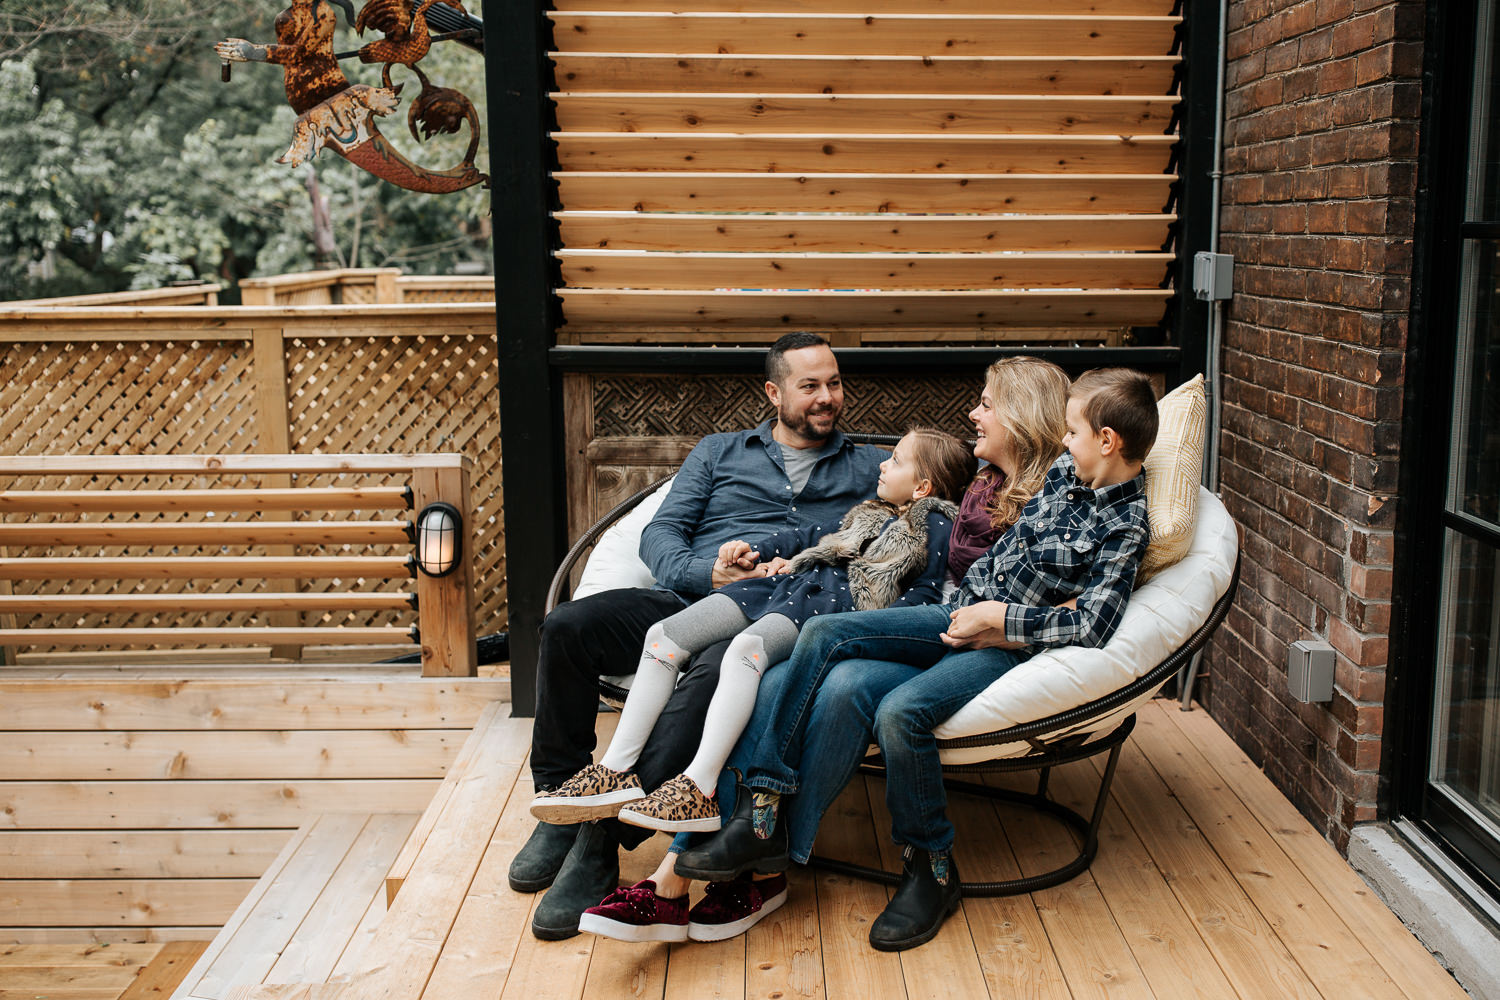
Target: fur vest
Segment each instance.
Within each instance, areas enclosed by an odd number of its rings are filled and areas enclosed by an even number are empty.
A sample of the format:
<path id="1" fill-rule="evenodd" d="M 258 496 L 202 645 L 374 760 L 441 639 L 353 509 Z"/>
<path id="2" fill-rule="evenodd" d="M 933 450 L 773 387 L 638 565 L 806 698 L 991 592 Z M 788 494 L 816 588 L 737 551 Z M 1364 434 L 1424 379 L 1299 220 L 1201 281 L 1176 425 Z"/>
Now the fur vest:
<path id="1" fill-rule="evenodd" d="M 848 574 L 851 596 L 858 611 L 888 608 L 905 590 L 908 584 L 926 565 L 929 553 L 927 522 L 929 513 L 939 513 L 951 521 L 957 517 L 957 506 L 949 501 L 930 497 L 917 500 L 883 532 L 882 527 L 898 510 L 893 504 L 877 499 L 865 501 L 851 509 L 845 516 L 838 531 L 824 535 L 816 544 L 805 549 L 792 559 L 787 572 L 798 573 L 816 564 L 845 565 Z"/>

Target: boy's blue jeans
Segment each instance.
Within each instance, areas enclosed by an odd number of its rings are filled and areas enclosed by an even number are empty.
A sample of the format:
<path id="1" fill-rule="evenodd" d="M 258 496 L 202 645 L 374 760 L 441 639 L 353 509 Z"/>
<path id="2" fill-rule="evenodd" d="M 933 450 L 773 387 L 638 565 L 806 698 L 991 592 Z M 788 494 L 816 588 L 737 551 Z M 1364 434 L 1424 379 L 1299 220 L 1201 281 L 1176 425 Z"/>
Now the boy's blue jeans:
<path id="1" fill-rule="evenodd" d="M 791 858 L 806 862 L 820 818 L 854 774 L 870 742 L 879 743 L 887 765 L 887 798 L 895 841 L 932 851 L 948 850 L 955 834 L 945 812 L 946 797 L 933 729 L 1024 658 L 1024 652 L 989 649 L 955 651 L 938 638 L 948 625 L 951 607 L 928 605 L 815 617 L 805 625 L 791 659 L 766 671 L 751 720 L 728 762 L 752 787 L 796 796 L 782 801 L 780 822 L 787 824 Z M 733 810 L 732 774 L 719 790 L 722 810 Z"/>

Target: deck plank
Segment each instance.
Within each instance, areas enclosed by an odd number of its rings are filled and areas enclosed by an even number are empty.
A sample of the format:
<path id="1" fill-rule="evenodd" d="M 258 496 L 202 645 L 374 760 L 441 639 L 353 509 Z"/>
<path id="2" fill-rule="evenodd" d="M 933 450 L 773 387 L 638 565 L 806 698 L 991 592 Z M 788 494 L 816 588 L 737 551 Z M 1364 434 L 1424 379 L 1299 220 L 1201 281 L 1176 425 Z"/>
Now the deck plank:
<path id="1" fill-rule="evenodd" d="M 163 943 L 159 952 L 120 996 L 118 1000 L 159 1000 L 170 995 L 184 980 L 197 960 L 208 947 L 208 942 L 188 941 Z"/>
<path id="2" fill-rule="evenodd" d="M 1151 765 L 1141 740 L 1132 738 L 1124 747 L 1112 794 L 1185 911 L 1189 915 L 1236 991 L 1247 997 L 1267 995 L 1304 1000 L 1319 1000 L 1321 996 L 1247 895 Z M 1104 765 L 1095 760 L 1096 771 Z"/>
<path id="3" fill-rule="evenodd" d="M 1343 920 L 1363 942 L 1381 942 L 1373 951 L 1375 959 L 1408 996 L 1466 998 L 1468 994 L 1437 965 L 1437 961 L 1326 840 L 1312 826 L 1204 710 L 1181 712 L 1162 704 L 1156 711 L 1184 732 L 1245 805 L 1275 837 L 1321 894 L 1331 902 Z"/>
<path id="4" fill-rule="evenodd" d="M 1159 997 L 1191 996 L 1203 1000 L 1233 998 L 1237 995 L 1141 842 L 1125 820 L 1118 803 L 1107 806 L 1101 825 L 1099 851 L 1089 871 L 1150 986 Z M 1097 794 L 1099 775 L 1092 768 L 1072 766 L 1055 769 L 1050 786 L 1056 798 L 1087 817 Z"/>
<path id="5" fill-rule="evenodd" d="M 869 927 L 890 899 L 884 886 L 822 871 L 817 874 L 818 914 L 828 1000 L 864 1000 L 871 997 L 905 997 L 899 955 L 873 951 L 868 944 Z M 872 813 L 870 782 L 857 777 L 837 798 L 824 817 L 814 848 L 829 857 L 867 865 L 879 865 L 880 856 Z"/>

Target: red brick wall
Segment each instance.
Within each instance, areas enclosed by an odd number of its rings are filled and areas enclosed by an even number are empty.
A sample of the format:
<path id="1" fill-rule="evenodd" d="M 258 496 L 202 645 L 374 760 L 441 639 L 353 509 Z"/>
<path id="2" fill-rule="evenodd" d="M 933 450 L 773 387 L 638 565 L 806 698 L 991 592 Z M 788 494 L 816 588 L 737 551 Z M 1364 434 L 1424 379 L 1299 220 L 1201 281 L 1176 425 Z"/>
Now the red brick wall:
<path id="1" fill-rule="evenodd" d="M 1222 249 L 1236 258 L 1235 295 L 1227 310 L 1223 357 L 1221 487 L 1246 539 L 1240 595 L 1212 650 L 1205 701 L 1214 717 L 1342 851 L 1352 824 L 1374 819 L 1384 708 L 1403 368 L 1409 300 L 1423 14 L 1421 2 L 1382 0 L 1241 0 L 1229 6 Z M 1286 692 L 1285 666 L 1288 643 L 1304 637 L 1325 638 L 1337 651 L 1335 694 L 1331 704 L 1299 705 Z"/>

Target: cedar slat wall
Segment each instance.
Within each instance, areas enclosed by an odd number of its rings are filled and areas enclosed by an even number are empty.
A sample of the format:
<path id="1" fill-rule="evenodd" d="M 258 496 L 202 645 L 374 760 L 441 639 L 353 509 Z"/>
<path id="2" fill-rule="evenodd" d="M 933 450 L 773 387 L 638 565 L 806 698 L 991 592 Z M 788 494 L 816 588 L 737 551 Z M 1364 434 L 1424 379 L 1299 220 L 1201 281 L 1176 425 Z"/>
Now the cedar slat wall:
<path id="1" fill-rule="evenodd" d="M 840 331 L 839 344 L 1026 341 L 1127 342 L 1130 328 L 1161 324 L 1171 295 L 1171 165 L 1177 111 L 1175 29 L 1171 0 L 905 0 L 876 5 L 845 0 L 694 0 L 668 5 L 646 0 L 558 0 L 552 13 L 556 103 L 563 343 L 684 343 L 761 341 L 798 326 Z"/>
<path id="2" fill-rule="evenodd" d="M 474 557 L 477 631 L 482 635 L 507 628 L 494 306 L 490 304 L 260 308 L 94 309 L 0 309 L 0 455 L 120 454 L 461 452 L 475 463 L 470 505 L 477 535 Z M 227 609 L 124 612 L 94 608 L 61 617 L 0 613 L 0 627 L 239 626 L 250 613 Z M 99 489 L 101 498 L 121 500 L 124 510 L 79 513 L 79 524 L 100 525 L 132 519 L 137 504 L 115 491 L 182 487 L 182 480 L 144 474 L 85 483 L 89 477 L 30 477 L 18 490 Z M 385 516 L 375 509 L 392 476 L 300 476 L 290 502 L 305 509 L 310 487 L 367 487 L 373 502 L 327 515 L 352 526 Z M 407 626 L 415 620 L 412 611 L 353 609 L 324 618 L 322 612 L 287 611 L 281 625 Z M 117 582 L 81 579 L 69 581 L 0 581 L 0 593 L 101 595 L 121 593 Z M 304 579 L 299 589 L 312 593 L 343 589 L 335 580 Z M 16 539 L 0 542 L 7 557 L 41 556 Z M 214 551 L 233 556 L 278 554 L 231 543 Z M 297 545 L 297 556 L 337 555 L 339 546 Z M 246 588 L 225 580 L 204 590 L 222 593 Z M 141 554 L 106 544 L 102 556 Z M 247 515 L 221 512 L 222 524 L 235 525 Z M 181 509 L 202 509 L 203 501 L 184 496 Z M 244 479 L 270 486 L 277 475 L 254 475 Z M 151 590 L 181 589 L 183 583 L 157 582 Z M 404 558 L 411 548 L 404 540 L 390 549 Z M 198 486 L 235 486 L 234 476 Z M 158 493 L 151 508 L 169 508 Z M 174 554 L 164 542 L 155 555 Z"/>
<path id="3" fill-rule="evenodd" d="M 0 701 L 8 709 L 0 732 L 0 943 L 99 942 L 210 939 L 298 827 L 325 813 L 383 811 L 421 813 L 486 705 L 509 696 L 506 680 L 300 674 L 260 671 L 253 677 L 196 676 L 178 671 L 160 678 L 98 675 L 64 678 L 0 676 Z"/>

